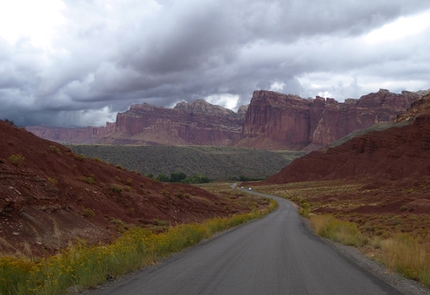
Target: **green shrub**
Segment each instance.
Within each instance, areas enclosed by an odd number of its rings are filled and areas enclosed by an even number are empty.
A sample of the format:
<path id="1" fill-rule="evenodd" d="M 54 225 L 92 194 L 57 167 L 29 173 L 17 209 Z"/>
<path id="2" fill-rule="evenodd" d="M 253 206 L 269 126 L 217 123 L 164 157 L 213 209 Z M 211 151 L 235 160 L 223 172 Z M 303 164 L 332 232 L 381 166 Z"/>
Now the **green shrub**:
<path id="1" fill-rule="evenodd" d="M 180 182 L 186 178 L 186 174 L 182 172 L 174 172 L 176 173 L 171 173 L 171 176 L 169 181 L 172 182 Z"/>
<path id="2" fill-rule="evenodd" d="M 95 217 L 95 213 L 92 209 L 88 208 L 83 208 L 83 215 L 87 217 Z"/>
<path id="3" fill-rule="evenodd" d="M 78 177 L 78 179 L 91 185 L 95 184 L 95 178 L 93 174 L 92 173 L 89 177 L 81 176 Z"/>
<path id="4" fill-rule="evenodd" d="M 53 178 L 48 177 L 48 181 L 53 184 L 57 184 L 57 180 Z"/>
<path id="5" fill-rule="evenodd" d="M 161 226 L 168 226 L 170 225 L 169 221 L 165 220 L 161 220 L 155 219 L 153 221 L 154 225 Z"/>
<path id="6" fill-rule="evenodd" d="M 15 155 L 12 155 L 8 158 L 11 163 L 17 166 L 21 165 L 24 162 L 25 158 L 25 157 L 19 154 Z"/>
<path id="7" fill-rule="evenodd" d="M 159 174 L 156 179 L 157 181 L 164 182 L 169 182 L 170 180 L 168 177 L 163 174 Z"/>
<path id="8" fill-rule="evenodd" d="M 196 184 L 205 183 L 209 183 L 210 181 L 210 180 L 207 176 L 199 174 L 195 175 L 193 175 L 182 180 L 181 182 L 183 183 Z"/>
<path id="9" fill-rule="evenodd" d="M 62 154 L 59 148 L 53 145 L 52 145 L 50 146 L 49 147 L 49 151 L 53 152 L 59 155 L 63 155 Z"/>
<path id="10" fill-rule="evenodd" d="M 123 190 L 122 189 L 121 187 L 114 184 L 111 184 L 110 189 L 110 191 L 115 193 L 119 193 Z"/>
<path id="11" fill-rule="evenodd" d="M 80 161 L 82 161 L 86 159 L 86 156 L 83 154 L 79 154 L 73 153 L 74 158 Z"/>
<path id="12" fill-rule="evenodd" d="M 95 180 L 93 175 L 88 177 L 85 179 L 85 183 L 86 181 L 87 183 L 92 185 L 93 184 L 95 183 Z"/>
<path id="13" fill-rule="evenodd" d="M 97 157 L 95 157 L 92 159 L 96 162 L 103 163 L 107 163 L 105 161 Z"/>

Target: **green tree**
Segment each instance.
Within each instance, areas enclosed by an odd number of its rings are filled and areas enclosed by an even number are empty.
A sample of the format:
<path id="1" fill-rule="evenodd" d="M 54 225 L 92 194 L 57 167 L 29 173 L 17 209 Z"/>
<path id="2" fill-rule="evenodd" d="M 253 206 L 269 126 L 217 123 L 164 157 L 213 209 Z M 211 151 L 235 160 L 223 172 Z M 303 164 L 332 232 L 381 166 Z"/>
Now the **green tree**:
<path id="1" fill-rule="evenodd" d="M 185 179 L 184 179 L 180 182 L 187 183 L 191 183 L 195 184 L 200 183 L 206 183 L 210 182 L 209 178 L 207 176 L 198 174 L 200 175 L 194 175 Z"/>
<path id="2" fill-rule="evenodd" d="M 163 174 L 159 174 L 156 179 L 157 180 L 161 182 L 169 182 L 170 179 L 166 176 Z"/>
<path id="3" fill-rule="evenodd" d="M 176 173 L 171 173 L 170 182 L 181 182 L 182 180 L 186 178 L 186 174 L 182 172 L 174 172 Z"/>

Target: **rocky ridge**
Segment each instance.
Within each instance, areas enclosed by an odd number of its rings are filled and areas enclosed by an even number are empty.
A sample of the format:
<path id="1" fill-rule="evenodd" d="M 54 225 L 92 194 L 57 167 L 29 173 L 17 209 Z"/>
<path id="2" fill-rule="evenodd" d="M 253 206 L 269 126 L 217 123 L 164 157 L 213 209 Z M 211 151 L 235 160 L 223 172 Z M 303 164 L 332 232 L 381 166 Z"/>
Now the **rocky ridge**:
<path id="1" fill-rule="evenodd" d="M 29 126 L 25 128 L 40 137 L 62 143 L 83 144 L 91 144 L 95 143 L 110 144 L 162 145 L 208 145 L 227 146 L 240 139 L 243 122 L 247 106 L 240 107 L 237 113 L 223 107 L 211 104 L 203 100 L 197 100 L 191 103 L 183 102 L 179 103 L 173 108 L 158 107 L 144 103 L 136 105 L 131 105 L 129 111 L 118 113 L 116 122 L 106 123 L 106 127 L 67 128 L 38 126 Z"/>
<path id="2" fill-rule="evenodd" d="M 289 165 L 285 167 L 277 174 L 267 179 L 266 183 L 280 183 L 306 181 L 342 179 L 357 179 L 371 177 L 376 177 L 380 179 L 397 180 L 405 178 L 414 178 L 418 179 L 430 177 L 430 96 L 429 94 L 416 101 L 406 113 L 400 116 L 397 120 L 410 120 L 409 126 L 393 127 L 383 131 L 374 131 L 354 138 L 338 146 L 325 150 L 315 151 L 301 158 L 295 160 Z"/>
<path id="3" fill-rule="evenodd" d="M 394 121 L 398 115 L 404 112 L 412 102 L 420 97 L 418 93 L 403 91 L 400 95 L 382 89 L 377 92 L 363 96 L 359 99 L 348 99 L 342 103 L 330 98 L 326 99 L 318 96 L 314 99 L 304 99 L 294 95 L 288 95 L 267 91 L 255 91 L 246 114 L 241 140 L 235 145 L 246 147 L 254 147 L 266 149 L 274 149 L 313 150 L 323 147 L 356 130 L 368 128 L 376 123 L 386 123 Z"/>
<path id="4" fill-rule="evenodd" d="M 178 104 L 172 109 L 152 106 L 147 104 L 132 105 L 128 111 L 117 114 L 116 126 L 114 131 L 98 139 L 95 143 L 120 144 L 163 145 L 212 145 L 227 146 L 240 139 L 243 117 L 228 109 L 210 104 L 203 100 L 198 100 L 192 103 L 183 102 Z"/>
<path id="5" fill-rule="evenodd" d="M 94 127 L 90 126 L 82 128 L 65 128 L 59 127 L 37 126 L 27 126 L 26 130 L 42 138 L 62 143 L 70 143 L 77 144 L 88 143 L 92 143 L 96 141 L 100 138 L 114 131 L 116 123 L 112 122 L 106 122 L 105 126 L 98 127 Z"/>
<path id="6" fill-rule="evenodd" d="M 197 100 L 193 103 L 181 102 L 172 109 L 145 104 L 132 105 L 129 110 L 118 114 L 115 123 L 107 123 L 105 127 L 90 127 L 73 129 L 37 126 L 26 128 L 40 137 L 64 143 L 92 143 L 115 144 L 156 145 L 201 145 L 246 147 L 270 150 L 297 150 L 312 151 L 330 144 L 356 130 L 366 129 L 374 124 L 393 122 L 399 114 L 403 113 L 413 102 L 425 93 L 421 91 L 416 93 L 407 91 L 397 94 L 381 89 L 380 91 L 363 96 L 359 99 L 347 99 L 343 102 L 338 102 L 334 99 L 318 97 L 314 99 L 304 99 L 295 95 L 288 95 L 265 90 L 255 91 L 249 106 L 241 106 L 237 113 L 225 108 L 211 104 L 203 100 Z"/>

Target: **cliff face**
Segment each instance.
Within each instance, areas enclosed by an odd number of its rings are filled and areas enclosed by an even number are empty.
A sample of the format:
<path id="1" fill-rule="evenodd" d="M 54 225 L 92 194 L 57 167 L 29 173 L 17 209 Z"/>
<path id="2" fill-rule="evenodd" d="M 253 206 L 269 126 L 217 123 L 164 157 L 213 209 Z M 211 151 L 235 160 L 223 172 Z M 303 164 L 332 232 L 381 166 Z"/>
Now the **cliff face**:
<path id="1" fill-rule="evenodd" d="M 115 123 L 107 122 L 106 126 L 96 127 L 89 126 L 84 128 L 67 128 L 57 127 L 35 126 L 28 126 L 24 129 L 42 138 L 62 143 L 75 143 L 73 144 L 92 143 L 98 139 L 111 132 L 115 129 Z"/>
<path id="2" fill-rule="evenodd" d="M 365 178 L 372 176 L 381 179 L 397 180 L 407 177 L 417 178 L 430 176 L 430 99 L 430 94 L 415 103 L 401 120 L 407 120 L 411 122 L 409 125 L 401 127 L 393 127 L 383 131 L 374 131 L 354 138 L 336 147 L 325 150 L 315 151 L 301 158 L 295 160 L 289 165 L 284 168 L 277 174 L 267 179 L 265 183 L 280 183 L 304 181 Z"/>
<path id="3" fill-rule="evenodd" d="M 394 121 L 398 115 L 404 112 L 415 99 L 419 98 L 419 94 L 405 91 L 400 94 L 394 94 L 385 89 L 378 92 L 366 95 L 357 100 L 349 99 L 342 103 L 329 98 L 303 99 L 297 96 L 283 94 L 267 91 L 255 91 L 246 114 L 242 135 L 242 139 L 238 142 L 237 146 L 271 149 L 298 149 L 314 150 L 329 144 L 358 129 L 365 129 L 376 123 L 386 123 Z"/>
<path id="4" fill-rule="evenodd" d="M 152 106 L 147 104 L 137 105 L 132 105 L 128 111 L 117 114 L 116 126 L 114 131 L 96 141 L 98 143 L 120 144 L 173 145 L 212 145 L 227 146 L 240 139 L 243 122 L 243 116 L 225 108 L 210 104 L 203 100 L 198 100 L 190 104 L 185 102 L 180 103 L 172 109 Z"/>
<path id="5" fill-rule="evenodd" d="M 363 96 L 359 99 L 348 99 L 342 103 L 330 98 L 305 99 L 294 95 L 287 95 L 269 91 L 255 91 L 249 106 L 241 106 L 237 113 L 223 107 L 211 104 L 203 100 L 197 100 L 192 103 L 180 102 L 172 109 L 154 106 L 146 104 L 132 105 L 128 111 L 118 114 L 115 123 L 107 123 L 105 127 L 65 128 L 33 126 L 26 129 L 42 138 L 65 143 L 90 143 L 156 145 L 197 145 L 234 146 L 273 150 L 283 149 L 312 151 L 330 144 L 356 130 L 365 129 L 376 123 L 385 123 L 394 121 L 398 115 L 404 112 L 413 102 L 425 93 L 414 93 L 405 91 L 400 94 L 394 94 L 385 89 L 380 91 Z"/>

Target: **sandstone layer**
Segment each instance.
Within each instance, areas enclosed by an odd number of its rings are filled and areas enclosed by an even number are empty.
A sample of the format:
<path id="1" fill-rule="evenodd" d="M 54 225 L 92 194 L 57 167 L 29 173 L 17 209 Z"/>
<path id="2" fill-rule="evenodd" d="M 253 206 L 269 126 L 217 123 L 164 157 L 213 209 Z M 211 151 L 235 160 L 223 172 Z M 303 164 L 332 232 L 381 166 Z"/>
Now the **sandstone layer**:
<path id="1" fill-rule="evenodd" d="M 197 100 L 192 103 L 180 102 L 173 108 L 158 107 L 146 104 L 131 105 L 129 110 L 118 114 L 115 123 L 107 123 L 105 127 L 67 128 L 37 126 L 26 129 L 43 138 L 63 143 L 91 143 L 114 144 L 155 145 L 200 145 L 245 147 L 270 150 L 296 150 L 313 151 L 330 144 L 356 130 L 366 129 L 374 124 L 393 122 L 399 114 L 403 113 L 413 102 L 425 93 L 420 91 L 416 93 L 404 91 L 400 94 L 391 93 L 387 90 L 383 90 L 363 96 L 359 99 L 348 99 L 344 102 L 338 102 L 334 99 L 318 97 L 314 99 L 306 99 L 296 96 L 261 90 L 254 92 L 250 105 L 240 107 L 237 113 L 223 107 L 211 104 L 203 100 Z"/>
<path id="2" fill-rule="evenodd" d="M 293 95 L 287 95 L 269 91 L 255 91 L 245 117 L 241 140 L 235 145 L 239 146 L 270 149 L 314 150 L 327 145 L 345 136 L 353 131 L 369 127 L 376 123 L 386 123 L 394 121 L 398 115 L 404 112 L 411 104 L 415 100 L 420 97 L 417 93 L 403 91 L 400 95 L 381 89 L 380 91 L 363 96 L 359 99 L 348 99 L 342 103 L 330 98 L 325 99 L 318 96 L 314 99 L 306 99 Z"/>
<path id="3" fill-rule="evenodd" d="M 172 109 L 160 107 L 156 107 L 148 104 L 132 105 L 128 111 L 117 114 L 116 126 L 114 131 L 96 141 L 97 143 L 120 144 L 165 145 L 212 145 L 227 146 L 240 139 L 243 120 L 243 116 L 225 108 L 210 104 L 203 100 L 198 100 L 190 104 L 185 102 L 180 103 Z"/>
<path id="4" fill-rule="evenodd" d="M 407 177 L 417 179 L 430 176 L 430 94 L 417 101 L 402 118 L 411 122 L 409 125 L 401 127 L 393 127 L 383 131 L 374 131 L 355 138 L 336 147 L 325 150 L 315 151 L 301 158 L 295 160 L 289 165 L 284 168 L 277 174 L 267 179 L 266 183 L 279 183 L 320 180 L 372 178 L 394 180 L 398 180 Z"/>
<path id="5" fill-rule="evenodd" d="M 203 100 L 197 100 L 192 103 L 180 102 L 173 109 L 153 106 L 148 104 L 131 105 L 129 110 L 117 114 L 116 122 L 106 124 L 106 127 L 67 128 L 40 126 L 27 126 L 27 130 L 42 138 L 62 143 L 80 144 L 85 143 L 152 145 L 204 145 L 227 146 L 239 140 L 241 136 L 243 122 L 247 106 L 240 107 L 237 113 L 223 107 L 211 104 Z"/>
<path id="6" fill-rule="evenodd" d="M 60 127 L 38 126 L 27 126 L 26 130 L 42 138 L 62 143 L 82 144 L 85 143 L 93 143 L 110 132 L 114 131 L 115 127 L 115 123 L 111 122 L 107 122 L 105 126 L 98 127 L 94 127 L 90 126 L 82 128 L 64 128 Z"/>

